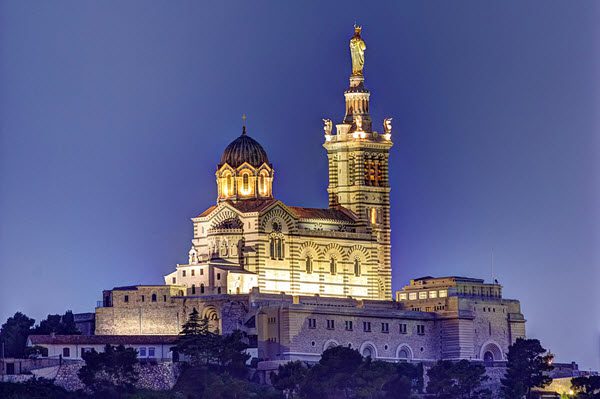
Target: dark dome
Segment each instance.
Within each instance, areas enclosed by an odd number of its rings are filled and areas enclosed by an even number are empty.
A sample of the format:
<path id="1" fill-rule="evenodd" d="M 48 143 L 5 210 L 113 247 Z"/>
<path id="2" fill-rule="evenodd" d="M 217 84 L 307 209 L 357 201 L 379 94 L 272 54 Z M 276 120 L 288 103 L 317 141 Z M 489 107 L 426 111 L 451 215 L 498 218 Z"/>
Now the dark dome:
<path id="1" fill-rule="evenodd" d="M 254 167 L 258 168 L 264 163 L 270 164 L 266 152 L 258 142 L 247 135 L 244 128 L 242 135 L 229 144 L 224 151 L 220 161 L 220 165 L 227 164 L 234 168 L 236 168 L 246 162 L 247 162 Z"/>

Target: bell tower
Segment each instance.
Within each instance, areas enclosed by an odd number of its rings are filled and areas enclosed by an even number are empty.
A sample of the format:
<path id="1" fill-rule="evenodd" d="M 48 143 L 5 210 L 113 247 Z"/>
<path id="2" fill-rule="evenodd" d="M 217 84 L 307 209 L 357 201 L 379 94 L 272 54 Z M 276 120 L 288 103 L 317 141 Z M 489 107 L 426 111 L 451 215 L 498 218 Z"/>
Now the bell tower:
<path id="1" fill-rule="evenodd" d="M 341 206 L 354 212 L 359 218 L 366 231 L 371 232 L 378 245 L 378 268 L 374 279 L 380 299 L 389 299 L 392 294 L 391 286 L 390 197 L 389 172 L 388 167 L 389 152 L 393 144 L 391 140 L 391 118 L 384 119 L 382 132 L 373 131 L 369 109 L 370 93 L 365 86 L 363 73 L 366 45 L 361 36 L 361 27 L 355 25 L 355 31 L 350 41 L 352 68 L 348 89 L 344 92 L 345 100 L 345 114 L 341 123 L 336 125 L 336 133 L 333 132 L 333 122 L 329 119 L 324 119 L 325 142 L 323 146 L 327 150 L 329 170 L 329 207 Z"/>

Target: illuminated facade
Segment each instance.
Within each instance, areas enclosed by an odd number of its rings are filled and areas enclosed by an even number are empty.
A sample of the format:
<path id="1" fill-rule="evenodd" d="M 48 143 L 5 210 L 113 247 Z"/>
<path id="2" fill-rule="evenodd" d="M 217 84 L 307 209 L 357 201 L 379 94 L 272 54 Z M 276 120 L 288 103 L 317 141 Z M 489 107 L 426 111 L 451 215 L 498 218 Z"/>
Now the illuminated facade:
<path id="1" fill-rule="evenodd" d="M 352 71 L 349 87 L 345 92 L 345 115 L 334 131 L 333 120 L 324 119 L 324 147 L 327 154 L 329 179 L 327 208 L 306 208 L 284 204 L 273 196 L 274 169 L 264 148 L 243 129 L 241 135 L 226 147 L 216 168 L 217 201 L 193 219 L 193 237 L 186 264 L 178 264 L 174 271 L 164 276 L 165 285 L 120 287 L 104 291 L 102 305 L 96 308 L 96 335 L 175 335 L 194 308 L 209 320 L 212 328 L 224 334 L 239 329 L 247 333 L 256 358 L 268 360 L 318 360 L 322 351 L 333 345 L 343 345 L 358 349 L 363 355 L 385 360 L 432 361 L 440 359 L 472 359 L 502 362 L 511 342 L 525 335 L 525 321 L 518 301 L 502 298 L 500 285 L 462 277 L 424 278 L 414 280 L 392 300 L 391 284 L 389 151 L 392 146 L 392 118 L 384 119 L 381 133 L 373 130 L 370 114 L 370 93 L 365 87 L 363 70 L 366 45 L 360 35 L 360 27 L 351 39 Z"/>

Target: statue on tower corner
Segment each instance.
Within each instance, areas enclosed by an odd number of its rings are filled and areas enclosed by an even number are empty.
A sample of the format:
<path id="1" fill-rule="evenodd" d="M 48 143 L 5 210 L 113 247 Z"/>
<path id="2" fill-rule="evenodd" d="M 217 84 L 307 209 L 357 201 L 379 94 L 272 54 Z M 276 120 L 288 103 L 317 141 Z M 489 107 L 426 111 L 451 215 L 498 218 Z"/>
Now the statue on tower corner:
<path id="1" fill-rule="evenodd" d="M 354 28 L 354 35 L 350 41 L 350 47 L 352 63 L 352 76 L 362 76 L 364 67 L 365 59 L 364 53 L 366 49 L 366 45 L 360 36 L 362 27 L 358 26 L 355 23 Z"/>

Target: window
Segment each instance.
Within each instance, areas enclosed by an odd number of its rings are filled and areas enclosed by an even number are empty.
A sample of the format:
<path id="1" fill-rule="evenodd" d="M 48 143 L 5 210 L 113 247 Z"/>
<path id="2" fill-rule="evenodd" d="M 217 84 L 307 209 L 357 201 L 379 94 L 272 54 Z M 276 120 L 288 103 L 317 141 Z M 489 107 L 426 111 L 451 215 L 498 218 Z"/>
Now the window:
<path id="1" fill-rule="evenodd" d="M 124 295 L 124 302 L 128 303 L 129 301 L 129 295 Z"/>
<path id="2" fill-rule="evenodd" d="M 218 287 L 217 289 L 217 293 L 220 294 L 221 294 L 221 289 L 222 291 L 221 287 Z"/>
<path id="3" fill-rule="evenodd" d="M 270 242 L 270 255 L 271 259 L 283 260 L 284 256 L 284 250 L 283 239 L 278 237 L 271 237 Z"/>
<path id="4" fill-rule="evenodd" d="M 81 356 L 84 357 L 82 356 L 86 353 L 92 352 L 93 348 L 89 347 L 84 347 L 82 348 L 81 349 Z"/>
<path id="5" fill-rule="evenodd" d="M 399 326 L 399 330 L 400 334 L 407 334 L 407 324 L 400 324 Z"/>
<path id="6" fill-rule="evenodd" d="M 146 354 L 146 348 L 144 347 L 140 347 L 139 350 L 139 357 L 144 357 L 148 356 Z"/>
<path id="7" fill-rule="evenodd" d="M 424 335 L 425 333 L 425 326 L 423 325 L 417 325 L 417 334 L 420 335 Z"/>
<path id="8" fill-rule="evenodd" d="M 141 295 L 141 301 L 144 302 L 145 302 L 145 296 L 143 295 Z"/>
<path id="9" fill-rule="evenodd" d="M 437 298 L 437 291 L 430 291 L 429 294 L 429 298 L 433 298 L 431 299 Z"/>
<path id="10" fill-rule="evenodd" d="M 361 269 L 360 260 L 357 258 L 355 258 L 354 261 L 354 273 L 357 277 L 361 275 Z"/>
<path id="11" fill-rule="evenodd" d="M 182 277 L 186 277 L 186 270 L 183 270 L 182 273 Z"/>
<path id="12" fill-rule="evenodd" d="M 316 319 L 313 318 L 309 318 L 308 321 L 308 328 L 313 329 L 317 328 L 316 327 Z"/>
<path id="13" fill-rule="evenodd" d="M 345 322 L 345 330 L 350 331 L 354 330 L 353 329 L 353 321 L 348 320 L 346 321 Z"/>
<path id="14" fill-rule="evenodd" d="M 200 275 L 204 275 L 204 269 L 200 269 Z"/>
<path id="15" fill-rule="evenodd" d="M 371 332 L 371 322 L 363 322 L 363 331 L 366 332 Z"/>
<path id="16" fill-rule="evenodd" d="M 205 290 L 205 288 L 204 283 L 201 283 L 200 288 L 200 293 L 203 294 L 204 294 Z"/>
<path id="17" fill-rule="evenodd" d="M 191 275 L 194 276 L 195 276 L 195 269 L 192 269 L 191 271 Z"/>
<path id="18" fill-rule="evenodd" d="M 375 208 L 371 208 L 370 211 L 370 220 L 373 225 L 377 224 L 377 209 Z"/>
<path id="19" fill-rule="evenodd" d="M 400 301 L 407 300 L 407 296 L 408 297 L 406 293 L 400 293 L 399 295 L 399 299 Z"/>
<path id="20" fill-rule="evenodd" d="M 157 295 L 153 293 L 151 296 L 151 301 L 153 302 L 157 302 Z"/>
<path id="21" fill-rule="evenodd" d="M 249 176 L 248 174 L 244 174 L 243 177 L 243 183 L 242 188 L 243 186 L 243 191 L 244 193 L 248 193 L 249 191 Z"/>
<path id="22" fill-rule="evenodd" d="M 163 301 L 166 302 L 167 300 L 167 295 L 163 295 Z"/>
<path id="23" fill-rule="evenodd" d="M 232 175 L 228 175 L 226 179 L 226 186 L 224 192 L 225 195 L 229 195 L 229 194 L 233 193 Z"/>
<path id="24" fill-rule="evenodd" d="M 65 357 L 70 357 L 70 348 L 68 347 L 64 347 L 66 348 L 63 348 L 62 352 L 62 356 Z"/>
<path id="25" fill-rule="evenodd" d="M 334 325 L 334 320 L 327 320 L 327 329 L 332 330 L 335 328 Z"/>
<path id="26" fill-rule="evenodd" d="M 336 260 L 337 259 L 333 258 L 334 257 L 330 258 L 330 273 L 333 275 L 335 275 L 337 271 Z"/>
<path id="27" fill-rule="evenodd" d="M 276 317 L 269 317 L 268 320 L 268 324 L 275 324 L 276 322 Z"/>
<path id="28" fill-rule="evenodd" d="M 193 284 L 192 283 L 191 292 L 193 296 L 196 292 L 196 288 L 195 284 Z"/>
<path id="29" fill-rule="evenodd" d="M 155 357 L 155 348 L 153 347 L 149 347 L 148 350 L 148 357 L 153 358 Z"/>
<path id="30" fill-rule="evenodd" d="M 220 280 L 221 278 L 221 274 L 219 273 L 217 273 L 217 280 Z"/>
<path id="31" fill-rule="evenodd" d="M 447 290 L 439 290 L 439 292 L 438 293 L 440 298 L 447 297 Z"/>
<path id="32" fill-rule="evenodd" d="M 417 293 L 412 292 L 412 293 L 407 294 L 409 295 L 409 300 L 416 300 L 417 298 Z"/>
<path id="33" fill-rule="evenodd" d="M 420 299 L 427 299 L 427 293 L 426 291 L 422 291 L 418 293 L 419 300 Z"/>
<path id="34" fill-rule="evenodd" d="M 389 323 L 383 322 L 381 324 L 381 332 L 384 333 L 389 333 Z"/>
<path id="35" fill-rule="evenodd" d="M 172 284 L 176 284 L 176 277 L 172 277 Z"/>
<path id="36" fill-rule="evenodd" d="M 312 273 L 312 258 L 309 256 L 307 256 L 306 259 L 306 273 Z"/>

